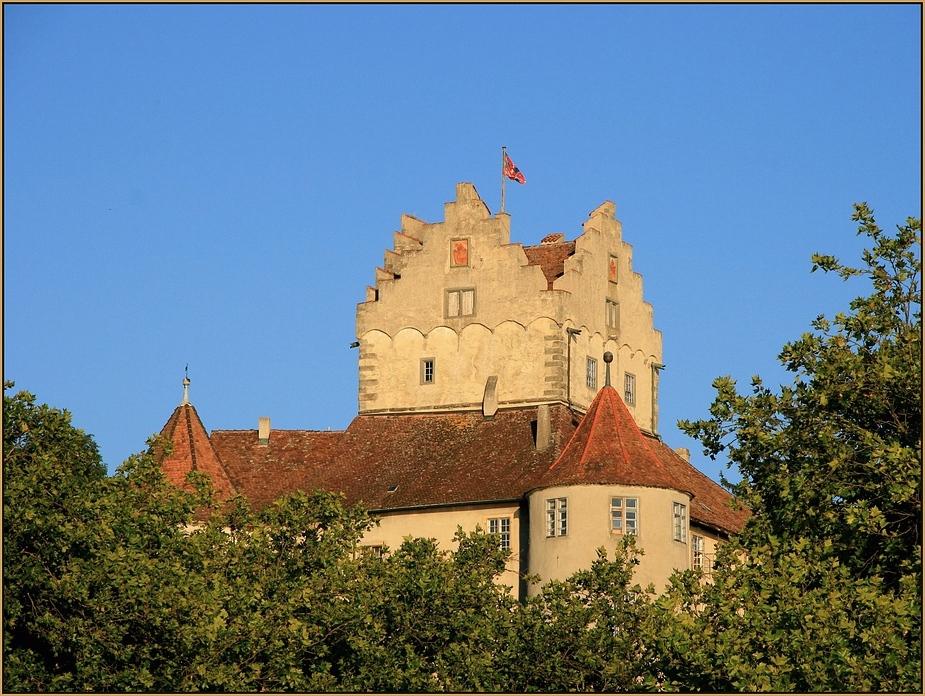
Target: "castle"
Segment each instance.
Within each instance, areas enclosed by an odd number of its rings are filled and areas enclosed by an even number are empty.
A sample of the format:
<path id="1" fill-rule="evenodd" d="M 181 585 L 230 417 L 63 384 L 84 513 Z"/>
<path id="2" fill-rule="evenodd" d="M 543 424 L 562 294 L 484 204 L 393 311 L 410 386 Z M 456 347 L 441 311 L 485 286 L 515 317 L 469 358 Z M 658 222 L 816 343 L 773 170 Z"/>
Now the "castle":
<path id="1" fill-rule="evenodd" d="M 699 567 L 709 571 L 716 544 L 741 529 L 748 512 L 731 506 L 731 495 L 690 464 L 684 450 L 672 451 L 657 434 L 661 333 L 653 327 L 652 307 L 642 299 L 642 277 L 632 270 L 632 252 L 610 201 L 593 210 L 574 242 L 552 233 L 533 247 L 510 242 L 510 215 L 492 214 L 471 183 L 456 186 L 456 200 L 446 204 L 444 222 L 428 223 L 406 215 L 356 314 L 359 375 L 358 414 L 344 431 L 271 430 L 269 418 L 259 417 L 257 430 L 205 430 L 187 392 L 162 430 L 175 447 L 160 463 L 170 481 L 180 487 L 191 470 L 206 472 L 223 496 L 240 493 L 256 505 L 267 504 L 288 491 L 320 489 L 343 493 L 348 505 L 360 502 L 382 520 L 361 542 L 372 549 L 396 548 L 407 535 L 432 537 L 448 548 L 458 527 L 496 532 L 503 547 L 512 551 L 502 582 L 520 596 L 537 592 L 540 586 L 522 580 L 526 574 L 562 579 L 591 564 L 599 547 L 612 549 L 622 536 L 633 533 L 644 552 L 636 571 L 635 581 L 663 588 L 672 570 Z"/>

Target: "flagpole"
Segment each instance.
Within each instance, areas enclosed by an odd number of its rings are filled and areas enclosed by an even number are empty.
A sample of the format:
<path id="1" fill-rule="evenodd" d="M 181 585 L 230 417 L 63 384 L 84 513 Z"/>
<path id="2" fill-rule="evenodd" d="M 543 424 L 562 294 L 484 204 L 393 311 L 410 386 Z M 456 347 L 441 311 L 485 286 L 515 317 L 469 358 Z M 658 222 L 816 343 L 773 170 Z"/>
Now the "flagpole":
<path id="1" fill-rule="evenodd" d="M 506 147 L 502 146 L 502 164 L 501 187 L 501 203 L 500 212 L 504 214 L 505 192 L 505 169 L 506 151 Z"/>

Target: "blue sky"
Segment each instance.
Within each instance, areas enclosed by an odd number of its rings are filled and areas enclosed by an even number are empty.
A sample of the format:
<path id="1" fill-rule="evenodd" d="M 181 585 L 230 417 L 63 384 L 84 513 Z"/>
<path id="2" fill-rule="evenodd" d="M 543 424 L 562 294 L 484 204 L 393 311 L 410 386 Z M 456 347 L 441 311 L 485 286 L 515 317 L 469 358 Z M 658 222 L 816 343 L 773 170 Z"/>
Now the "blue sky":
<path id="1" fill-rule="evenodd" d="M 867 201 L 885 230 L 921 214 L 921 6 L 920 5 L 583 5 L 511 6 L 4 5 L 4 375 L 45 402 L 71 410 L 75 424 L 94 435 L 111 470 L 161 428 L 181 398 L 184 368 L 188 363 L 192 399 L 207 429 L 256 428 L 258 416 L 269 415 L 275 428 L 343 429 L 357 412 L 355 312 L 404 212 L 437 223 L 458 182 L 472 181 L 493 212 L 500 205 L 499 149 L 504 145 L 528 181 L 507 191 L 513 241 L 534 244 L 553 231 L 574 239 L 591 209 L 613 199 L 664 343 L 660 430 L 668 445 L 691 447 L 695 464 L 716 479 L 721 468 L 675 428 L 677 419 L 707 416 L 714 377 L 730 374 L 746 389 L 753 373 L 776 385 L 789 379 L 775 359 L 784 343 L 800 336 L 815 316 L 840 311 L 866 287 L 809 271 L 814 251 L 857 262 L 864 244 L 850 218 L 854 201 Z"/>

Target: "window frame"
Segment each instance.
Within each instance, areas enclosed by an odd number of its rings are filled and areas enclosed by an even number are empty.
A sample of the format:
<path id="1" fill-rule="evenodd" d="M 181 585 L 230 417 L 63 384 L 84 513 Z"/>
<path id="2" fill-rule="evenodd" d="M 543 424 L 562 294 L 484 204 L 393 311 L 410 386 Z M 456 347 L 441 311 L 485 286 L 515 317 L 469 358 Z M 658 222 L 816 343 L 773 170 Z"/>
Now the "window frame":
<path id="1" fill-rule="evenodd" d="M 459 288 L 449 288 L 445 290 L 444 303 L 444 317 L 450 319 L 463 319 L 476 316 L 477 310 L 476 299 L 476 288 L 472 287 L 463 287 Z M 467 314 L 463 314 L 463 293 L 472 292 L 472 303 L 471 312 Z M 457 295 L 457 305 L 458 313 L 454 314 L 450 314 L 451 300 L 452 295 Z"/>
<path id="2" fill-rule="evenodd" d="M 420 384 L 423 385 L 435 384 L 435 357 L 428 357 L 426 358 L 421 358 L 420 363 Z M 427 379 L 428 375 L 428 367 L 429 365 L 430 379 Z"/>
<path id="3" fill-rule="evenodd" d="M 623 399 L 625 404 L 629 406 L 636 406 L 636 378 L 634 374 L 626 372 L 624 372 L 624 388 Z"/>
<path id="4" fill-rule="evenodd" d="M 691 536 L 691 565 L 692 569 L 706 572 L 705 563 L 705 541 L 704 536 L 693 534 Z"/>
<path id="5" fill-rule="evenodd" d="M 586 387 L 595 391 L 597 388 L 598 381 L 597 360 L 587 355 L 586 360 Z"/>
<path id="6" fill-rule="evenodd" d="M 640 512 L 639 498 L 634 496 L 620 496 L 612 495 L 610 506 L 610 533 L 613 535 L 639 535 L 639 530 Z M 614 525 L 618 519 L 620 523 L 619 527 Z M 619 517 L 615 516 L 616 511 L 620 513 Z M 629 501 L 632 501 L 633 505 L 628 505 Z M 620 501 L 619 506 L 614 501 Z"/>
<path id="7" fill-rule="evenodd" d="M 568 510 L 567 497 L 560 497 L 558 498 L 546 499 L 546 538 L 563 537 L 567 536 L 568 532 Z"/>
<path id="8" fill-rule="evenodd" d="M 498 534 L 500 537 L 500 548 L 505 551 L 511 551 L 512 529 L 511 517 L 498 517 L 496 518 L 488 518 L 486 526 L 489 534 Z"/>
<path id="9" fill-rule="evenodd" d="M 678 542 L 687 543 L 687 505 L 676 501 L 673 504 L 673 539 Z"/>

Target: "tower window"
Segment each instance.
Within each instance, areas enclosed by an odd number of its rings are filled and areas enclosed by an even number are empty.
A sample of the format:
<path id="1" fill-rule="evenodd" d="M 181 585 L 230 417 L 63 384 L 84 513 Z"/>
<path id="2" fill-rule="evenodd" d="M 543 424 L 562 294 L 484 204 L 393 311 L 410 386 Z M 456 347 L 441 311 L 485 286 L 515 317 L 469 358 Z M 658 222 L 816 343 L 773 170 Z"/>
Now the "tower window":
<path id="1" fill-rule="evenodd" d="M 686 543 L 687 531 L 687 518 L 686 505 L 675 502 L 673 506 L 674 534 L 674 540 Z"/>
<path id="2" fill-rule="evenodd" d="M 597 389 L 597 362 L 594 358 L 587 357 L 586 374 L 586 384 L 589 389 Z"/>
<path id="3" fill-rule="evenodd" d="M 557 498 L 546 500 L 547 533 L 547 537 L 565 536 L 567 533 L 567 498 Z"/>
<path id="4" fill-rule="evenodd" d="M 636 534 L 638 530 L 638 498 L 633 498 L 613 497 L 611 501 L 611 533 L 616 534 Z"/>
<path id="5" fill-rule="evenodd" d="M 636 380 L 634 375 L 629 373 L 625 373 L 624 378 L 624 402 L 628 405 L 635 405 L 636 401 Z"/>
<path id="6" fill-rule="evenodd" d="M 475 289 L 470 288 L 468 289 L 460 289 L 448 290 L 446 293 L 446 316 L 450 318 L 472 316 L 475 314 Z"/>
<path id="7" fill-rule="evenodd" d="M 619 330 L 619 305 L 617 302 L 610 300 L 606 300 L 606 324 L 609 329 Z"/>
<path id="8" fill-rule="evenodd" d="M 421 360 L 420 371 L 420 376 L 421 384 L 433 384 L 435 380 L 435 358 L 424 358 Z"/>

